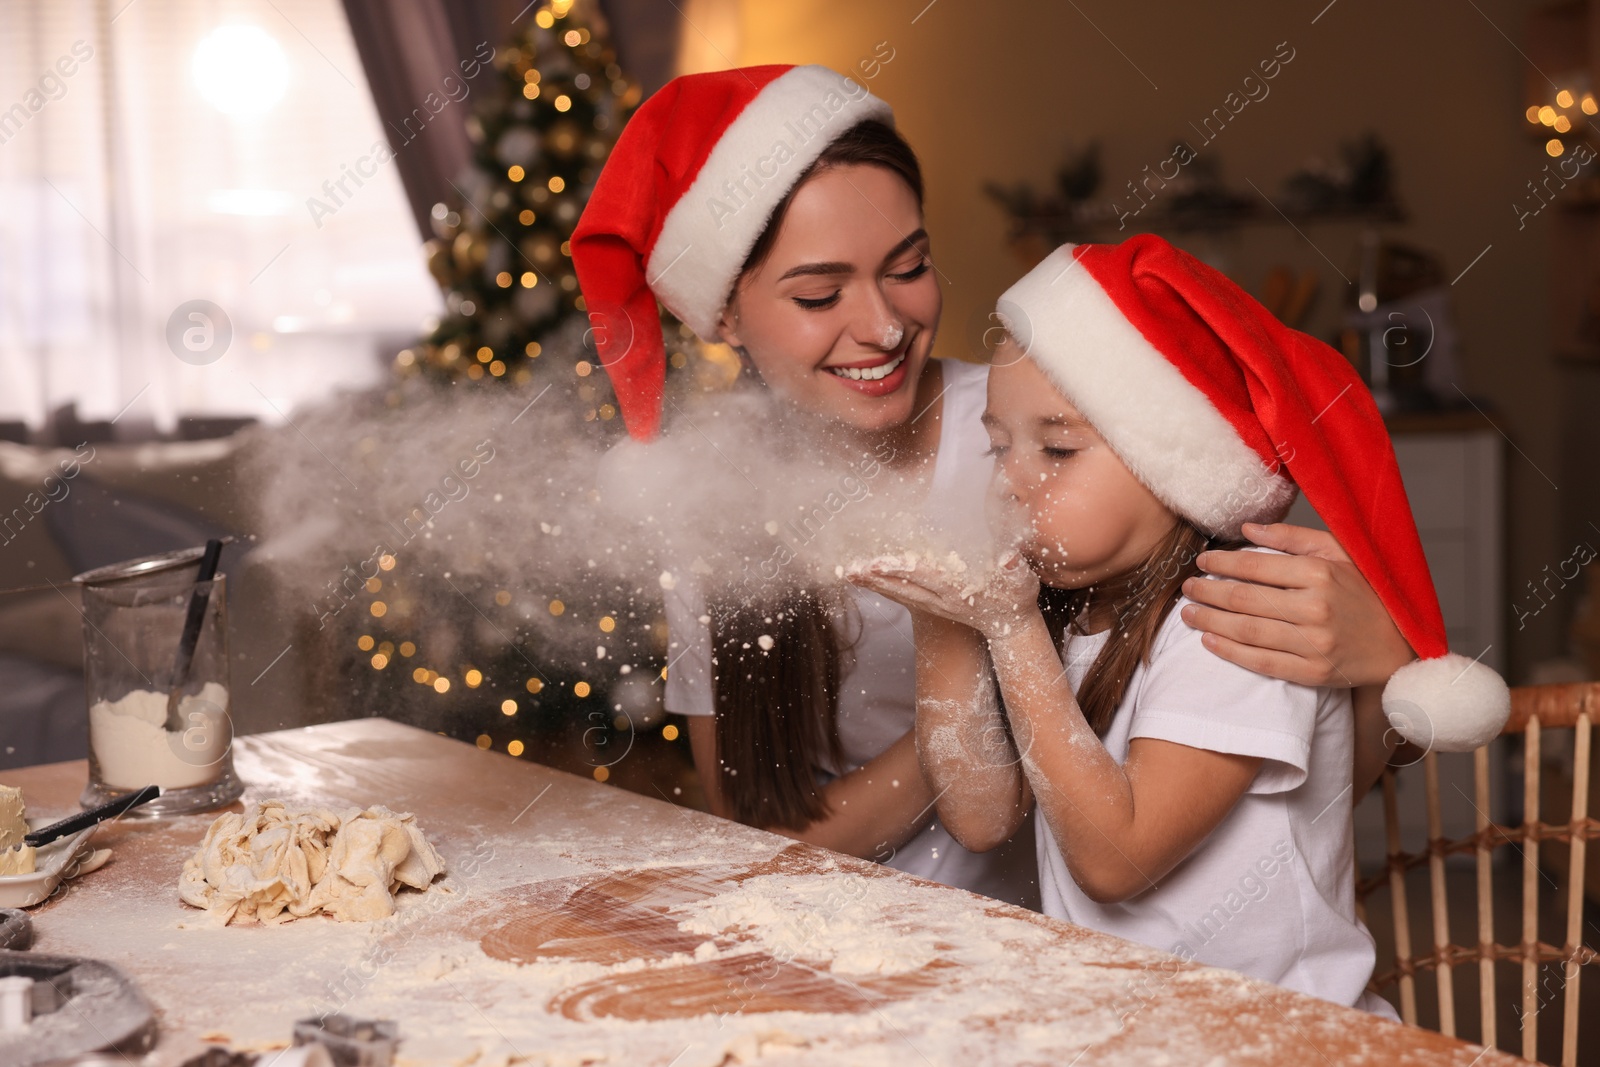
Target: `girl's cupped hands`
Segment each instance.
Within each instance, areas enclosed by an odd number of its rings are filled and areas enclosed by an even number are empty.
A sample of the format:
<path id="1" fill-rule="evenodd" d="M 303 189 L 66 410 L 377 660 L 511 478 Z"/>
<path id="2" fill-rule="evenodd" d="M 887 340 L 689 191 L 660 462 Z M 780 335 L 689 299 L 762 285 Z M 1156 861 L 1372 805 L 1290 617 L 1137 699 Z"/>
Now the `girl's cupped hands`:
<path id="1" fill-rule="evenodd" d="M 942 557 L 930 554 L 887 555 L 854 562 L 846 568 L 845 577 L 855 584 L 887 597 L 915 612 L 924 612 L 966 625 L 989 638 L 1004 636 L 1038 611 L 1039 579 L 1017 549 L 1006 551 L 991 565 L 980 570 L 969 569 L 954 552 Z"/>

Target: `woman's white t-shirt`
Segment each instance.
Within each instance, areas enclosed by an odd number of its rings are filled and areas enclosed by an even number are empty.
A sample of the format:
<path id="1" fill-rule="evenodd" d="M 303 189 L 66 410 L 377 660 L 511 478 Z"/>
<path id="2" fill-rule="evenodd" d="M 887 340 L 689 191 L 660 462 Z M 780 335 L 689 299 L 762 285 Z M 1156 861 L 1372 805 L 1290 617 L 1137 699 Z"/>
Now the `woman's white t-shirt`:
<path id="1" fill-rule="evenodd" d="M 1213 966 L 1223 967 L 1332 1001 L 1395 1017 L 1386 1000 L 1364 992 L 1376 959 L 1372 937 L 1355 914 L 1352 803 L 1354 721 L 1348 691 L 1301 686 L 1259 675 L 1214 656 L 1179 615 L 1188 598 L 1180 598 L 1162 625 L 1148 661 L 1137 669 L 1103 741 L 1115 761 L 1124 764 L 1132 738 L 1157 738 L 1198 749 L 1264 758 L 1246 794 L 1217 828 L 1155 887 L 1119 903 L 1097 903 L 1080 891 L 1042 814 L 1035 823 L 1044 913 Z M 1063 656 L 1069 681 L 1077 691 L 1110 631 L 1093 635 L 1068 635 Z"/>
<path id="2" fill-rule="evenodd" d="M 837 710 L 838 731 L 845 763 L 839 774 L 855 770 L 879 755 L 915 726 L 915 658 L 910 613 L 896 602 L 854 586 L 849 588 L 852 610 L 834 622 L 845 651 Z M 986 402 L 987 366 L 943 360 L 940 439 L 928 495 L 929 514 L 955 522 L 971 522 L 981 511 L 992 473 L 987 436 L 979 420 Z M 930 806 L 924 828 L 882 862 L 910 874 L 1032 908 L 1038 908 L 1037 870 L 1031 838 L 1026 826 L 1005 845 L 984 854 L 973 853 L 960 846 L 941 825 Z M 687 573 L 666 594 L 666 614 L 670 636 L 664 706 L 669 712 L 687 715 L 712 715 L 712 643 L 703 590 Z"/>

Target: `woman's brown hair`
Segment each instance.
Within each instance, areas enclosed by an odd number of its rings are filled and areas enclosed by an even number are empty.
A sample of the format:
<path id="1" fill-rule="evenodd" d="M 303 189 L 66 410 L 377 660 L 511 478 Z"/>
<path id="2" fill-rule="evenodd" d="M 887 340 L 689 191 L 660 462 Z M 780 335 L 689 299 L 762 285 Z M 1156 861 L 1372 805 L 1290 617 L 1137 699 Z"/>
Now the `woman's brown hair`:
<path id="1" fill-rule="evenodd" d="M 713 647 L 712 683 L 721 790 L 735 819 L 755 826 L 800 829 L 830 814 L 818 781 L 844 769 L 837 728 L 837 700 L 844 652 L 833 619 L 846 606 L 845 598 L 819 590 L 803 589 L 781 593 L 770 604 L 729 597 L 709 604 Z M 903 178 L 921 204 L 924 183 L 913 149 L 888 124 L 871 120 L 851 128 L 831 143 L 799 178 L 777 207 L 747 257 L 734 289 L 769 256 L 793 195 L 813 174 L 830 167 L 852 165 L 880 166 Z"/>
<path id="2" fill-rule="evenodd" d="M 1038 602 L 1057 649 L 1062 648 L 1065 633 L 1079 633 L 1078 620 L 1088 615 L 1098 625 L 1110 621 L 1111 633 L 1075 694 L 1083 716 L 1097 735 L 1103 736 L 1113 719 L 1136 669 L 1143 663 L 1148 663 L 1157 635 L 1180 594 L 1184 581 L 1200 572 L 1195 560 L 1202 551 L 1242 547 L 1246 542 L 1213 540 L 1193 525 L 1181 518 L 1140 564 L 1128 572 L 1092 587 L 1068 590 L 1041 585 Z"/>

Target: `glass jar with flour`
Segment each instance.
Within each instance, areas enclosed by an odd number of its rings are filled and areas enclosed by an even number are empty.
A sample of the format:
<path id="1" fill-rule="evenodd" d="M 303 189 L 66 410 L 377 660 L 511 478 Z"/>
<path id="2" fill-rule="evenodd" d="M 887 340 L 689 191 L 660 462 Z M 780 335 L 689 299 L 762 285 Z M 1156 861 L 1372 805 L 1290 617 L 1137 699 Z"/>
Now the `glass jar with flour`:
<path id="1" fill-rule="evenodd" d="M 89 781 L 80 800 L 86 808 L 152 784 L 162 786 L 162 796 L 137 810 L 139 814 L 167 815 L 208 810 L 236 800 L 244 788 L 233 771 L 224 575 L 197 583 L 199 549 L 137 560 L 77 576 L 83 595 L 86 682 L 89 720 Z M 192 637 L 192 654 L 183 637 L 187 623 Z"/>

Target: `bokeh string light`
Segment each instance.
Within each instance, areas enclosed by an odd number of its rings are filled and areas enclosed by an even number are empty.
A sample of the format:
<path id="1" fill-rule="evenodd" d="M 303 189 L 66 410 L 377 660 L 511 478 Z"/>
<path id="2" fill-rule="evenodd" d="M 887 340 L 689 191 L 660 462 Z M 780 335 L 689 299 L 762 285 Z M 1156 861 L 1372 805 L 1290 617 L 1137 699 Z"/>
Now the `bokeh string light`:
<path id="1" fill-rule="evenodd" d="M 1525 118 L 1531 126 L 1545 128 L 1549 135 L 1543 144 L 1547 155 L 1557 158 L 1564 156 L 1570 146 L 1569 142 L 1576 139 L 1588 139 L 1592 132 L 1591 117 L 1600 114 L 1600 103 L 1592 92 L 1585 90 L 1559 89 L 1550 103 L 1532 104 L 1525 110 Z"/>

